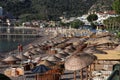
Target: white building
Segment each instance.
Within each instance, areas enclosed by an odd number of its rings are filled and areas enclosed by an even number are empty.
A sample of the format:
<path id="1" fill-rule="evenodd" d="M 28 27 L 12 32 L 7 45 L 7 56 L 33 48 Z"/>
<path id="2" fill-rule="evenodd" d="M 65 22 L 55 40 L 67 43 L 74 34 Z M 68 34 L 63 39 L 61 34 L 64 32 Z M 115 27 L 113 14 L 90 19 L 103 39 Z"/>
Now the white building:
<path id="1" fill-rule="evenodd" d="M 114 11 L 109 11 L 107 12 L 100 13 L 96 13 L 98 16 L 98 20 L 95 22 L 100 23 L 104 24 L 103 23 L 103 21 L 109 18 L 110 17 L 115 17 L 119 15 L 116 15 Z"/>
<path id="2" fill-rule="evenodd" d="M 79 18 L 79 20 L 84 22 L 86 26 L 87 25 L 91 25 L 90 24 L 87 20 L 88 14 L 85 14 L 80 17 L 77 17 L 78 20 Z"/>
<path id="3" fill-rule="evenodd" d="M 116 15 L 114 11 L 105 11 L 107 12 L 96 13 L 98 12 L 93 13 L 96 14 L 98 16 L 98 20 L 94 21 L 100 24 L 104 24 L 103 23 L 104 20 L 109 18 L 110 17 L 115 17 L 119 15 Z M 87 17 L 91 14 L 89 13 L 87 14 L 80 16 L 82 17 L 78 17 L 76 18 L 84 22 L 86 24 L 84 25 L 89 25 L 91 24 L 87 21 Z"/>

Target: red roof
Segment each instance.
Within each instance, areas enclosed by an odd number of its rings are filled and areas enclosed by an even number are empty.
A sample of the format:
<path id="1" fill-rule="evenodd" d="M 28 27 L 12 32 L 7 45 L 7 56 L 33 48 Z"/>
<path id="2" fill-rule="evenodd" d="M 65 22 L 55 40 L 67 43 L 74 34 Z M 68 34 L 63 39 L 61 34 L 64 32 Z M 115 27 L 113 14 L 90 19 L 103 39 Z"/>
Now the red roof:
<path id="1" fill-rule="evenodd" d="M 103 14 L 110 14 L 111 15 L 116 14 L 114 10 L 110 10 L 112 11 L 101 12 L 97 12 L 102 15 Z"/>
<path id="2" fill-rule="evenodd" d="M 107 11 L 106 14 L 112 14 L 110 15 L 115 14 L 116 14 L 115 11 L 111 10 L 113 11 Z"/>

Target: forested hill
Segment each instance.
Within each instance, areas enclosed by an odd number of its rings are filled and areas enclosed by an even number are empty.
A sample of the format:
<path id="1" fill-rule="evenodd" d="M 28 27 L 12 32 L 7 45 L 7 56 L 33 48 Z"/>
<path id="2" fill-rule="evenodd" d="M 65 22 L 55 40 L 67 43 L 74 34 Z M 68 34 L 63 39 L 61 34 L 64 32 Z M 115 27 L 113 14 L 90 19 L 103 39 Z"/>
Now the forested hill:
<path id="1" fill-rule="evenodd" d="M 114 0 L 0 0 L 0 6 L 2 6 L 6 12 L 12 13 L 14 15 L 19 18 L 28 19 L 28 20 L 33 19 L 44 19 L 55 20 L 59 19 L 59 17 L 64 15 L 64 16 L 68 17 L 75 16 L 79 16 L 83 14 L 88 12 L 90 9 L 90 11 L 95 10 L 99 10 L 101 11 L 101 8 L 106 9 L 111 9 L 111 5 L 113 1 Z M 99 7 L 100 9 L 98 9 Z"/>

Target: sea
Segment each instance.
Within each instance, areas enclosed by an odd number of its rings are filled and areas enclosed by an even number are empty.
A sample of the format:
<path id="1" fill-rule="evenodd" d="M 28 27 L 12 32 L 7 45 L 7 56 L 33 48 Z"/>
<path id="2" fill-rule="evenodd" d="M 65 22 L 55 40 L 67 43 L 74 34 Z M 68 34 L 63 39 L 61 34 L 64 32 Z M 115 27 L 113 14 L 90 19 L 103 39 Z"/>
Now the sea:
<path id="1" fill-rule="evenodd" d="M 35 40 L 35 38 L 31 38 L 29 37 L 25 38 L 21 36 L 22 37 L 17 38 L 19 37 L 15 38 L 0 38 L 0 53 L 6 53 L 17 49 L 18 44 L 22 44 L 24 46 L 30 43 Z"/>

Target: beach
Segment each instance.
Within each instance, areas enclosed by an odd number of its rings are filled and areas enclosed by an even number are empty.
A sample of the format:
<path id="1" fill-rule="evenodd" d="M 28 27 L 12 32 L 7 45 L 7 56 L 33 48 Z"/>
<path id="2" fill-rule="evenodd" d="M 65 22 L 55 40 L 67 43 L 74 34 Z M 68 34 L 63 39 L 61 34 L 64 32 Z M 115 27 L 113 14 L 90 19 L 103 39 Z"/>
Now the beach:
<path id="1" fill-rule="evenodd" d="M 52 35 L 48 33 L 47 35 L 43 35 L 37 39 L 35 40 L 31 43 L 23 47 L 23 52 L 24 56 L 25 54 L 29 56 L 26 52 L 27 52 L 32 55 L 33 62 L 35 58 L 39 57 L 41 58 L 41 62 L 47 60 L 50 62 L 52 62 L 57 65 L 57 68 L 59 68 L 61 63 L 64 64 L 65 64 L 65 61 L 71 56 L 78 54 L 82 53 L 81 52 L 85 54 L 84 52 L 86 51 L 87 52 L 90 54 L 89 52 L 94 53 L 96 53 L 106 55 L 96 49 L 94 49 L 95 51 L 89 49 L 93 48 L 92 46 L 96 45 L 91 45 L 92 43 L 90 36 L 86 36 L 80 37 L 82 36 L 78 37 L 70 36 L 71 34 L 69 33 L 66 38 L 57 34 L 61 34 L 60 33 L 56 34 L 56 33 Z M 73 70 L 69 70 L 68 70 L 64 68 L 63 72 L 60 75 L 60 80 L 74 80 L 74 75 L 72 74 L 76 71 L 77 71 L 76 80 L 79 80 L 81 78 L 79 74 L 81 70 L 82 69 L 83 69 L 84 72 L 83 75 L 84 80 L 86 80 L 86 77 L 85 77 L 87 73 L 86 70 L 87 67 L 88 69 L 88 64 L 90 64 L 89 66 L 94 63 L 94 60 L 90 60 L 92 61 L 92 63 L 86 60 L 87 61 L 85 64 L 86 66 L 82 68 L 78 70 L 71 71 Z M 12 80 L 35 80 L 36 76 L 36 74 L 32 73 L 31 69 L 26 71 L 24 71 L 24 75 L 22 75 L 14 77 L 10 77 L 11 79 Z M 102 70 L 105 66 L 104 62 L 103 64 L 102 62 L 105 60 L 101 61 L 97 60 L 99 61 L 96 64 L 97 67 L 94 69 L 97 71 Z M 112 66 L 117 63 L 118 63 L 118 59 L 117 61 L 109 61 L 108 59 L 108 63 L 106 60 L 107 66 L 107 70 L 112 71 Z M 12 66 L 10 65 L 1 63 L 0 70 L 1 74 L 2 72 L 3 74 L 6 69 L 11 67 Z M 20 64 L 13 64 L 12 67 L 16 67 L 15 68 L 19 67 L 23 68 L 24 66 Z M 59 59 L 55 58 L 55 56 L 57 57 L 61 57 L 61 62 Z M 9 53 L 7 53 L 3 56 L 10 56 Z M 15 51 L 10 51 L 13 52 L 18 53 L 18 50 L 13 50 Z M 88 44 L 89 41 L 89 45 L 86 46 L 82 43 Z M 19 54 L 17 54 L 10 54 L 15 56 Z M 100 59 L 99 55 L 95 55 L 99 58 L 97 59 Z M 67 55 L 66 57 L 62 58 L 63 54 L 64 56 Z M 105 73 L 110 75 L 111 72 L 107 73 L 107 72 Z M 84 58 L 83 57 L 83 61 L 85 61 Z M 55 68 L 52 67 L 54 71 Z M 75 64 L 75 63 L 76 62 L 72 63 Z M 86 33 L 85 30 L 84 32 Z M 107 39 L 109 38 L 104 38 Z M 59 54 L 59 56 L 57 55 L 58 54 Z M 89 77 L 91 76 L 86 76 Z M 74 31 L 73 29 L 72 31 Z M 41 34 L 43 34 L 42 32 Z M 68 36 L 69 34 L 69 38 Z M 91 44 L 90 42 L 91 40 Z M 87 50 L 88 48 L 88 52 Z M 60 55 L 61 54 L 62 54 L 61 56 Z M 54 59 L 58 59 L 56 60 Z M 72 69 L 72 67 L 70 68 Z M 72 33 L 73 35 L 73 32 Z M 110 46 L 109 47 L 110 49 Z M 94 52 L 91 52 L 92 51 Z"/>

